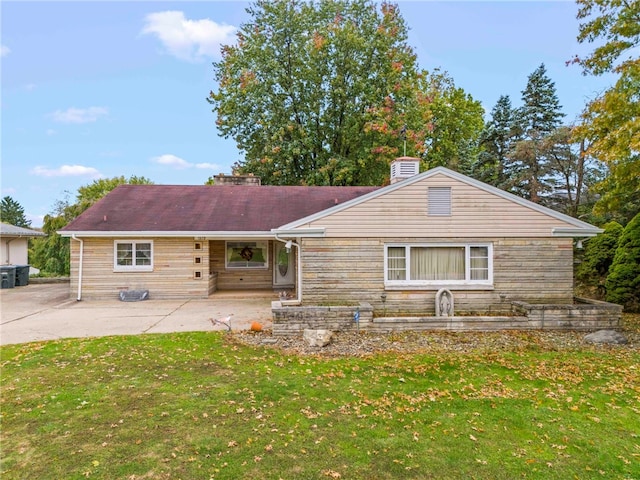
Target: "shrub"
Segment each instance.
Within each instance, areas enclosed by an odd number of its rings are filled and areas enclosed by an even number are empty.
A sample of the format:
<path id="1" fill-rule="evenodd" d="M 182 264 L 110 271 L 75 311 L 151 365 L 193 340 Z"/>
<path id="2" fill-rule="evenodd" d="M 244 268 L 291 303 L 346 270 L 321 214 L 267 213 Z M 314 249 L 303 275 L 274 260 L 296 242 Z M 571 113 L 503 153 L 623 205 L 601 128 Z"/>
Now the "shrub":
<path id="1" fill-rule="evenodd" d="M 624 229 L 619 223 L 612 221 L 603 226 L 604 232 L 586 242 L 582 257 L 582 262 L 577 265 L 576 272 L 576 279 L 577 287 L 582 288 L 592 292 L 599 298 L 604 298 L 605 294 L 605 283 L 608 273 L 610 267 L 613 262 L 619 239 Z"/>
<path id="2" fill-rule="evenodd" d="M 613 262 L 609 270 L 609 274 L 605 284 L 607 301 L 623 305 L 628 312 L 640 312 L 640 214 L 637 214 L 626 226 L 620 238 Z"/>

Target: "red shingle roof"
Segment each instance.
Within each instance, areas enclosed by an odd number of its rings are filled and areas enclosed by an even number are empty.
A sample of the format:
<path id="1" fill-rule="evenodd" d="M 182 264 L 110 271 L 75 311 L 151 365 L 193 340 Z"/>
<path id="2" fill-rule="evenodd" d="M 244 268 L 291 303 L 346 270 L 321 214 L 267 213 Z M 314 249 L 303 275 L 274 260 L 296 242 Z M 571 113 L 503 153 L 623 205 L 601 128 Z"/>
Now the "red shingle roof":
<path id="1" fill-rule="evenodd" d="M 265 232 L 371 192 L 380 187 L 314 187 L 292 186 L 195 186 L 173 185 L 120 185 L 61 230 L 69 232 L 106 231 L 140 232 L 151 231 L 184 232 L 238 231 Z"/>

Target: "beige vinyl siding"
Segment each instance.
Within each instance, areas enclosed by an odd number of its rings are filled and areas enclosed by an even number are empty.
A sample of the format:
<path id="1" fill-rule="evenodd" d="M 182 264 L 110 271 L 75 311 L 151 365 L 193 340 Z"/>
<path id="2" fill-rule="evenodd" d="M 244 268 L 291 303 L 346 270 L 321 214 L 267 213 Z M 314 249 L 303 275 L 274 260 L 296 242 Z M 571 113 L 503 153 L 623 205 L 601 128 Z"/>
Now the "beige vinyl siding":
<path id="1" fill-rule="evenodd" d="M 384 243 L 454 242 L 461 243 L 482 241 L 493 243 L 493 269 L 494 281 L 492 290 L 457 290 L 453 287 L 448 287 L 453 292 L 456 312 L 509 312 L 511 300 L 520 300 L 532 303 L 571 303 L 573 298 L 572 255 L 572 240 L 560 238 L 523 238 L 519 239 L 499 238 L 418 238 L 396 237 L 392 239 L 304 239 L 303 244 L 303 302 L 307 305 L 356 305 L 360 302 L 368 302 L 374 307 L 376 315 L 382 315 L 383 309 L 388 314 L 434 314 L 437 285 L 426 289 L 384 290 Z M 381 296 L 386 293 L 386 301 L 383 306 Z"/>
<path id="2" fill-rule="evenodd" d="M 388 238 L 397 236 L 434 238 L 455 236 L 468 238 L 489 237 L 549 237 L 554 227 L 573 227 L 572 225 L 494 194 L 441 174 L 433 176 L 317 220 L 310 222 L 300 227 L 326 227 L 326 237 Z M 452 216 L 428 216 L 427 209 L 428 201 L 427 197 L 428 187 L 452 187 Z"/>
<path id="3" fill-rule="evenodd" d="M 211 254 L 210 261 L 210 271 L 217 273 L 217 290 L 258 289 L 267 289 L 272 288 L 273 282 L 273 260 L 271 255 L 273 250 L 272 241 L 268 244 L 269 254 L 268 268 L 264 269 L 226 269 L 225 265 L 226 245 L 226 241 L 210 241 Z"/>
<path id="4" fill-rule="evenodd" d="M 114 241 L 127 239 L 103 238 L 85 238 L 84 247 L 82 282 L 82 299 L 117 299 L 120 291 L 142 289 L 149 290 L 151 298 L 207 298 L 209 289 L 208 272 L 209 257 L 208 242 L 199 242 L 203 249 L 195 250 L 194 246 L 196 242 L 192 239 L 153 238 L 153 272 L 114 272 Z M 71 295 L 76 298 L 78 286 L 78 273 L 80 242 L 71 239 Z M 202 263 L 196 264 L 194 258 L 200 256 Z M 195 278 L 195 271 L 201 272 L 201 278 Z"/>

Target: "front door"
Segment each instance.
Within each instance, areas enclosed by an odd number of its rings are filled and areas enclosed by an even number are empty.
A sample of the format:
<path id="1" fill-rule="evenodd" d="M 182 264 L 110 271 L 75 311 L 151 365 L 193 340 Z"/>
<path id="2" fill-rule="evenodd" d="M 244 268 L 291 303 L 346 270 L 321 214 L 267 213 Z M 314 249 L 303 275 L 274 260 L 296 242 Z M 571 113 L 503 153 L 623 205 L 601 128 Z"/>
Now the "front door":
<path id="1" fill-rule="evenodd" d="M 293 247 L 288 253 L 284 243 L 275 241 L 274 244 L 274 269 L 274 287 L 294 287 L 295 281 L 295 268 L 294 264 Z"/>

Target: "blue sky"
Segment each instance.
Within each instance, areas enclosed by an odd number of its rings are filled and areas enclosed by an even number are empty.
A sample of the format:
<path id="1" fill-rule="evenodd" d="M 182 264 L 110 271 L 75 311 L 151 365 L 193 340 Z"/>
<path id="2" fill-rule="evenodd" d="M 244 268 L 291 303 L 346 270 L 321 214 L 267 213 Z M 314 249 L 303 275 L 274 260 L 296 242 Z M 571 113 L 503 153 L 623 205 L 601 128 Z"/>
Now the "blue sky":
<path id="1" fill-rule="evenodd" d="M 250 18 L 245 12 L 248 2 L 232 1 L 162 2 L 136 1 L 114 1 L 108 2 L 4 1 L 0 4 L 1 26 L 1 196 L 9 195 L 21 204 L 34 227 L 41 226 L 43 218 L 68 191 L 74 198 L 78 188 L 100 178 L 137 175 L 146 177 L 159 184 L 203 184 L 213 173 L 230 173 L 232 164 L 242 158 L 233 141 L 220 138 L 214 123 L 216 118 L 205 98 L 214 87 L 212 61 L 219 60 L 219 44 L 233 42 L 235 29 Z M 591 47 L 577 44 L 576 4 L 568 1 L 526 2 L 463 2 L 399 1 L 400 10 L 410 29 L 409 44 L 415 48 L 421 67 L 431 71 L 437 68 L 447 71 L 454 81 L 490 112 L 500 95 L 510 95 L 513 106 L 518 106 L 529 75 L 543 62 L 553 82 L 568 122 L 576 118 L 586 102 L 612 83 L 610 78 L 582 77 L 579 67 L 564 65 L 574 54 L 589 52 Z"/>

